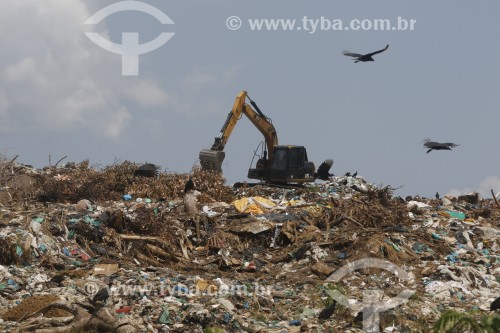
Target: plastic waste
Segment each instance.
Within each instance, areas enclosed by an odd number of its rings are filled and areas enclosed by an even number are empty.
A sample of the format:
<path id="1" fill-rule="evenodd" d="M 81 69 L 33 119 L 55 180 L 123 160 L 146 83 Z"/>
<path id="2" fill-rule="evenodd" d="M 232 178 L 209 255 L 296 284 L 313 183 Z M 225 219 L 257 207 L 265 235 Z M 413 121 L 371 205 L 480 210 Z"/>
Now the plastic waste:
<path id="1" fill-rule="evenodd" d="M 173 323 L 170 317 L 170 315 L 168 309 L 165 307 L 163 307 L 163 309 L 158 319 L 158 323 L 163 324 L 171 324 Z"/>
<path id="2" fill-rule="evenodd" d="M 33 219 L 30 224 L 31 228 L 35 234 L 37 234 L 41 232 L 42 225 L 41 225 L 44 220 L 43 218 L 39 217 L 34 219 Z"/>
<path id="3" fill-rule="evenodd" d="M 451 216 L 449 217 L 456 218 L 462 220 L 464 220 L 466 216 L 465 213 L 451 210 L 447 209 L 444 210 Z"/>

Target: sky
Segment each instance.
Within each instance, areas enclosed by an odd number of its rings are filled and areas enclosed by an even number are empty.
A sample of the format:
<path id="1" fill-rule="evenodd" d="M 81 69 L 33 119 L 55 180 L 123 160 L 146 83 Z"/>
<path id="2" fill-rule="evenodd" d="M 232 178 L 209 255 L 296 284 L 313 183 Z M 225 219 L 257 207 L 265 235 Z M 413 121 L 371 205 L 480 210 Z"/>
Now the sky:
<path id="1" fill-rule="evenodd" d="M 148 162 L 160 165 L 164 171 L 187 173 L 197 164 L 199 151 L 211 146 L 239 92 L 244 89 L 276 126 L 279 143 L 306 146 L 309 158 L 317 165 L 329 157 L 335 161 L 331 171 L 337 175 L 356 171 L 370 183 L 397 188 L 396 195 L 433 196 L 435 192 L 456 194 L 477 191 L 488 197 L 489 190 L 500 191 L 500 154 L 496 151 L 500 114 L 498 110 L 500 95 L 500 43 L 499 0 L 484 0 L 479 3 L 465 0 L 420 1 L 392 0 L 367 1 L 231 0 L 142 1 L 169 17 L 174 24 L 163 24 L 149 13 L 133 10 L 116 12 L 104 18 L 97 24 L 84 24 L 96 12 L 119 1 L 97 0 L 3 0 L 0 16 L 0 154 L 9 157 L 19 155 L 17 161 L 40 168 L 65 156 L 67 162 L 89 160 L 95 168 L 127 160 L 139 163 Z M 229 184 L 245 180 L 255 150 L 263 138 L 247 119 L 241 118 L 227 144 L 223 172 Z M 137 75 L 123 75 L 121 55 L 107 51 L 86 37 L 91 31 L 114 43 L 121 44 L 123 33 L 138 33 L 140 44 L 148 43 L 164 33 L 175 33 L 162 47 L 138 56 Z M 399 19 L 415 20 L 413 30 L 345 30 L 321 28 L 320 21 L 341 22 L 347 27 L 354 20 L 388 19 L 393 26 Z M 252 29 L 251 24 L 263 19 L 295 19 L 294 29 Z M 381 49 L 388 43 L 389 50 L 375 56 L 375 62 L 356 63 L 342 54 L 342 49 L 363 54 Z M 425 139 L 461 144 L 452 151 L 433 151 L 427 154 L 421 143 Z M 301 25 L 305 19 L 319 22 L 314 32 L 311 25 Z M 239 29 L 235 28 L 232 15 L 242 20 Z"/>

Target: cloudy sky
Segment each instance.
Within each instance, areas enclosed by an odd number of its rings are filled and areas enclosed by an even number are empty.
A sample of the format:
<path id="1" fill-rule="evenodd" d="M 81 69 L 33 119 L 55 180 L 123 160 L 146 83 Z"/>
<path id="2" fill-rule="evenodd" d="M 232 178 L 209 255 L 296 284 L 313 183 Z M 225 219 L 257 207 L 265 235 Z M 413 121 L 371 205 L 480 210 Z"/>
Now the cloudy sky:
<path id="1" fill-rule="evenodd" d="M 496 149 L 500 123 L 499 102 L 500 83 L 499 0 L 483 0 L 480 6 L 467 0 L 415 1 L 390 0 L 368 1 L 317 1 L 313 3 L 298 0 L 252 1 L 220 0 L 144 1 L 168 16 L 175 24 L 164 24 L 144 12 L 128 11 L 114 13 L 95 25 L 84 24 L 97 11 L 119 1 L 87 0 L 4 0 L 0 16 L 0 155 L 9 156 L 20 155 L 18 161 L 39 167 L 67 155 L 67 161 L 89 160 L 96 166 L 127 160 L 160 164 L 165 171 L 188 172 L 197 162 L 200 149 L 210 147 L 240 90 L 246 90 L 273 122 L 277 130 L 280 144 L 306 145 L 309 157 L 317 165 L 327 158 L 334 158 L 333 174 L 357 171 L 370 182 L 402 188 L 396 194 L 417 194 L 429 196 L 435 193 L 500 190 L 500 155 Z M 121 44 L 123 33 L 138 32 L 140 44 L 147 43 L 165 32 L 176 33 L 163 47 L 139 57 L 139 76 L 122 76 L 122 56 L 103 50 L 87 38 L 85 32 L 95 32 L 115 43 Z M 244 180 L 254 152 L 263 137 L 242 117 L 227 145 L 223 170 L 229 183 Z M 387 19 L 397 25 L 398 17 L 415 21 L 413 30 L 321 30 L 321 26 L 303 25 L 304 17 L 319 22 L 323 19 L 347 25 L 353 20 Z M 251 23 L 260 19 L 297 20 L 293 30 L 252 30 Z M 375 57 L 376 62 L 355 64 L 340 52 L 345 49 L 365 53 L 380 49 L 390 43 L 388 51 Z M 453 151 L 436 151 L 426 154 L 421 141 L 428 138 L 461 144 Z M 227 27 L 231 15 L 241 18 L 241 27 L 234 31 Z"/>

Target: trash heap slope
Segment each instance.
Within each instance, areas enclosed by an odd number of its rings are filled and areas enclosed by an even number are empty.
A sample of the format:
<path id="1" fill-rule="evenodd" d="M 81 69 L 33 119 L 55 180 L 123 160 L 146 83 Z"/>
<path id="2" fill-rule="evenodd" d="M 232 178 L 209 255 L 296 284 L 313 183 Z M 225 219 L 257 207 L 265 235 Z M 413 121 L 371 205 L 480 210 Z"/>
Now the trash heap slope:
<path id="1" fill-rule="evenodd" d="M 394 197 L 391 187 L 378 187 L 359 177 L 334 177 L 331 181 L 294 188 L 244 184 L 237 188 L 229 188 L 220 174 L 205 172 L 195 168 L 191 174 L 196 189 L 185 194 L 184 185 L 190 175 L 160 172 L 157 177 L 136 177 L 133 172 L 140 166 L 129 161 L 97 170 L 84 163 L 40 170 L 4 160 L 0 170 L 0 329 L 7 331 L 29 331 L 50 332 L 56 325 L 69 331 L 99 327 L 100 331 L 157 332 L 314 332 L 319 331 L 362 332 L 362 297 L 366 290 L 379 290 L 385 301 L 404 290 L 412 290 L 412 296 L 400 305 L 380 313 L 381 329 L 392 328 L 400 332 L 421 332 L 431 329 L 444 310 L 453 309 L 479 318 L 489 313 L 489 304 L 500 295 L 500 233 L 499 228 L 500 210 L 494 201 L 473 195 L 435 199 Z M 410 277 L 406 281 L 389 271 L 369 266 L 377 258 L 399 266 Z M 357 260 L 365 260 L 366 265 L 337 281 L 331 280 L 331 274 Z M 333 291 L 341 292 L 353 300 L 350 307 L 336 303 Z M 108 288 L 105 299 L 95 299 L 97 291 Z"/>

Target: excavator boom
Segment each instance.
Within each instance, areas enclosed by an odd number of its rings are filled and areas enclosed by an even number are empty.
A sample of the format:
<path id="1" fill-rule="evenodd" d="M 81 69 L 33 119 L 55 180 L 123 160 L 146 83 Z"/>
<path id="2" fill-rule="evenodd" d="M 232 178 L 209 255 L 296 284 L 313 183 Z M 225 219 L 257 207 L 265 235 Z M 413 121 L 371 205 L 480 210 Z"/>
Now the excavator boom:
<path id="1" fill-rule="evenodd" d="M 211 148 L 202 150 L 199 155 L 201 167 L 206 170 L 221 171 L 222 163 L 225 157 L 224 148 L 236 124 L 243 114 L 249 119 L 264 136 L 266 143 L 267 150 L 271 159 L 274 147 L 278 145 L 278 141 L 276 131 L 270 119 L 265 116 L 258 107 L 256 103 L 249 98 L 246 91 L 241 91 L 236 98 L 235 102 L 231 111 L 230 111 L 218 137 L 216 137 Z M 248 97 L 250 104 L 256 109 L 254 110 L 249 104 L 245 103 Z"/>

